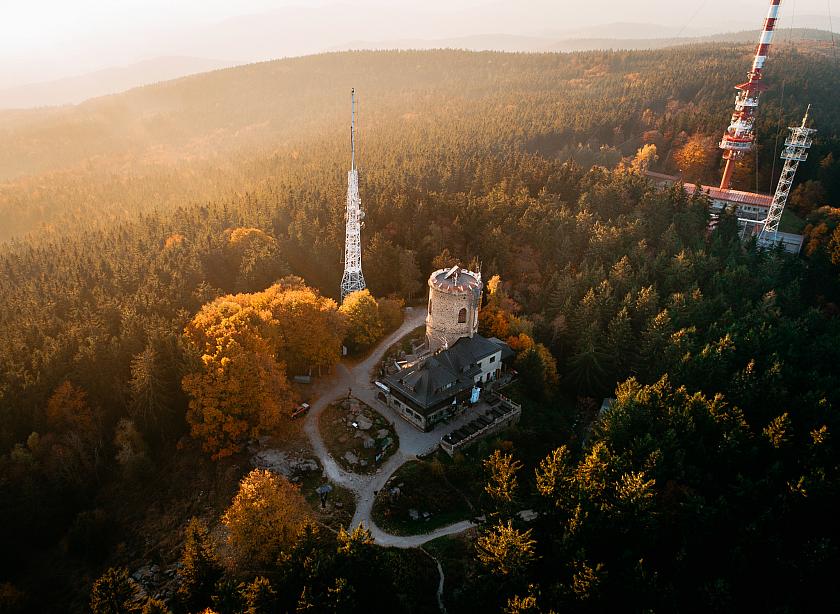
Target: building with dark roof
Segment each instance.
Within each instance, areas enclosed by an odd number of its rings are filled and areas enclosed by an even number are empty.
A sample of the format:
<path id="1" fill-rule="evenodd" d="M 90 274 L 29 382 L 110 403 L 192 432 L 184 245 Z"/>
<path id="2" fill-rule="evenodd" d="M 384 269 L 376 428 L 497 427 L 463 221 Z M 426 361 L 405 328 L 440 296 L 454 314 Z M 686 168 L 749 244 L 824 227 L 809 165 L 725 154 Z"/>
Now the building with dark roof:
<path id="1" fill-rule="evenodd" d="M 405 419 L 418 428 L 428 432 L 435 424 L 449 419 L 479 400 L 483 388 L 502 374 L 505 362 L 513 358 L 513 351 L 503 342 L 494 338 L 487 338 L 477 335 L 459 338 L 452 346 L 420 360 L 385 378 L 379 385 L 383 391 L 387 404 Z"/>

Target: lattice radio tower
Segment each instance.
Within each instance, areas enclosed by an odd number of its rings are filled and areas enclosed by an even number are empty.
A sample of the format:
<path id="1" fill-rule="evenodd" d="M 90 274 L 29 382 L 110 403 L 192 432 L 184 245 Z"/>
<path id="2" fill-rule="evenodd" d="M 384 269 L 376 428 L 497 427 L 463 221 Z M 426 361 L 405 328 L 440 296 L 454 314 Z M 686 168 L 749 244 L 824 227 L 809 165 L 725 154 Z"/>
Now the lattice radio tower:
<path id="1" fill-rule="evenodd" d="M 792 185 L 799 163 L 807 160 L 808 155 L 807 150 L 814 144 L 810 136 L 817 131 L 807 126 L 810 110 L 810 104 L 802 121 L 801 126 L 788 128 L 792 132 L 786 140 L 781 156 L 785 163 L 766 219 L 757 239 L 759 246 L 768 248 L 776 245 L 778 241 L 778 228 Z"/>
<path id="2" fill-rule="evenodd" d="M 344 262 L 344 270 L 341 285 L 341 302 L 352 292 L 363 290 L 366 286 L 361 265 L 361 245 L 360 234 L 364 213 L 361 209 L 358 182 L 358 173 L 355 163 L 355 137 L 354 133 L 355 115 L 355 92 L 354 87 L 351 91 L 351 122 L 350 131 L 351 153 L 351 169 L 348 173 L 348 186 L 345 217 L 346 221 L 346 232 Z"/>
<path id="3" fill-rule="evenodd" d="M 720 186 L 721 189 L 729 189 L 736 162 L 744 158 L 746 154 L 752 150 L 755 139 L 754 124 L 760 93 L 768 88 L 761 82 L 764 67 L 772 42 L 780 6 L 782 0 L 771 0 L 770 6 L 747 82 L 737 85 L 736 89 L 740 90 L 736 97 L 735 108 L 730 125 L 723 136 L 719 146 L 724 150 L 723 157 L 726 162 Z"/>

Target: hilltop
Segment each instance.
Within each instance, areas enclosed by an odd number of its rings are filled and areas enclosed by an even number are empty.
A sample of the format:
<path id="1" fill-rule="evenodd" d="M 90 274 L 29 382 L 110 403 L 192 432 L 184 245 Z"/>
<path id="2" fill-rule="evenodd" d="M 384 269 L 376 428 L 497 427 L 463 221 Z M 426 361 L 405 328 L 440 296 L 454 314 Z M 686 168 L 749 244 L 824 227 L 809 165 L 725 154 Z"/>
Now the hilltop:
<path id="1" fill-rule="evenodd" d="M 836 433 L 840 428 L 840 210 L 821 205 L 840 201 L 838 150 L 840 71 L 819 47 L 786 48 L 772 58 L 761 108 L 757 157 L 739 167 L 738 186 L 770 186 L 778 129 L 798 120 L 810 101 L 820 133 L 790 201 L 808 222 L 802 255 L 756 250 L 739 238 L 736 216 L 723 214 L 710 234 L 708 199 L 653 185 L 643 172 L 650 167 L 703 179 L 719 174 L 716 141 L 732 109 L 732 84 L 744 78 L 754 46 L 695 45 L 663 50 L 525 54 L 431 51 L 334 53 L 219 70 L 91 100 L 74 107 L 0 113 L 1 218 L 0 305 L 0 538 L 0 611 L 83 612 L 117 592 L 120 603 L 134 591 L 130 573 L 167 606 L 149 601 L 147 610 L 238 612 L 275 597 L 279 611 L 438 611 L 435 592 L 449 612 L 568 611 L 796 610 L 838 600 L 832 575 L 840 557 L 833 514 L 839 489 Z M 338 418 L 333 440 L 318 414 L 332 398 L 357 396 L 388 422 L 402 419 L 377 402 L 366 376 L 413 347 L 384 332 L 399 326 L 400 305 L 413 304 L 400 330 L 409 331 L 426 315 L 424 282 L 431 271 L 457 264 L 480 269 L 486 284 L 478 332 L 508 343 L 518 380 L 503 392 L 523 408 L 521 423 L 460 453 L 415 460 L 401 424 L 399 495 L 392 527 L 428 510 L 444 525 L 461 530 L 482 516 L 489 522 L 420 550 L 380 549 L 382 534 L 339 531 L 352 517 L 377 519 L 380 500 L 398 496 L 375 479 L 364 484 L 333 470 L 332 508 L 319 511 L 320 470 L 300 478 L 301 489 L 252 467 L 255 452 L 292 453 L 300 466 L 350 433 Z M 363 264 L 368 293 L 338 306 L 349 154 L 349 87 L 359 91 Z M 319 377 L 313 390 L 293 377 L 307 371 Z M 301 528 L 311 511 L 328 529 Z M 312 403 L 307 419 L 292 419 L 302 401 Z M 598 413 L 603 398 L 616 398 L 611 410 Z"/>

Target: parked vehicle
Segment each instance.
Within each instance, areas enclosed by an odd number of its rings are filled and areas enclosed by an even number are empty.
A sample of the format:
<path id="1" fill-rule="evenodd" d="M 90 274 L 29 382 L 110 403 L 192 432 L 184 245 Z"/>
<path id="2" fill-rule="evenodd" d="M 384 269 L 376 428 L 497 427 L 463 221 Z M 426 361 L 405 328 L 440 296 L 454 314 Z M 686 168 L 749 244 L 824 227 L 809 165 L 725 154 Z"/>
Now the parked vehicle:
<path id="1" fill-rule="evenodd" d="M 297 406 L 293 411 L 291 415 L 292 419 L 297 418 L 305 414 L 309 411 L 310 407 L 309 403 L 304 402 Z"/>

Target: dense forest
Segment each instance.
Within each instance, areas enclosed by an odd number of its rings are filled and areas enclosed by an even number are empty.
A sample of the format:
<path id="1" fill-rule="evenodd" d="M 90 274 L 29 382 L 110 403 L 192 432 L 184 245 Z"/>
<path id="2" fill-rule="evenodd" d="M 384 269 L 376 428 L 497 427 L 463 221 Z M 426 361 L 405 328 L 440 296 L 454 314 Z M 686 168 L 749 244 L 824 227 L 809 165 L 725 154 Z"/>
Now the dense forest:
<path id="1" fill-rule="evenodd" d="M 365 273 L 373 296 L 422 300 L 424 275 L 439 265 L 480 263 L 486 279 L 496 277 L 482 314 L 482 332 L 505 339 L 518 351 L 526 411 L 539 418 L 459 461 L 487 469 L 487 522 L 453 568 L 462 576 L 445 593 L 449 612 L 796 610 L 839 599 L 830 574 L 840 563 L 837 527 L 840 372 L 840 183 L 840 117 L 834 103 L 840 72 L 833 59 L 802 46 L 781 48 L 765 78 L 775 86 L 762 100 L 757 155 L 736 177 L 740 187 L 770 189 L 780 128 L 797 122 L 810 102 L 819 138 L 798 179 L 792 206 L 805 225 L 806 245 L 799 258 L 741 243 L 734 218 L 726 215 L 709 234 L 706 198 L 654 187 L 642 173 L 647 167 L 712 182 L 718 170 L 714 141 L 731 113 L 732 86 L 747 69 L 752 48 L 694 46 L 651 52 L 511 54 L 446 51 L 327 54 L 218 71 L 58 109 L 0 113 L 2 246 L 0 250 L 0 507 L 0 608 L 4 611 L 167 611 L 162 603 L 141 603 L 123 567 L 180 559 L 181 590 L 168 607 L 178 611 L 431 611 L 429 559 L 375 547 L 365 531 L 330 531 L 310 521 L 295 490 L 275 500 L 274 517 L 249 518 L 248 495 L 287 487 L 270 474 L 243 472 L 236 445 L 212 459 L 194 416 L 204 411 L 200 362 L 211 340 L 233 338 L 281 386 L 291 357 L 265 351 L 292 299 L 310 306 L 318 331 L 343 329 L 354 316 L 336 310 L 343 232 L 347 94 L 352 85 L 362 93 L 360 151 Z M 212 504 L 168 510 L 187 473 L 213 494 Z M 248 523 L 275 527 L 285 538 L 255 551 Z M 259 336 L 217 333 L 238 312 Z M 157 497 L 158 533 L 150 537 L 142 508 Z M 212 534 L 221 526 L 241 540 L 219 549 Z M 612 410 L 595 417 L 602 397 L 616 397 Z M 328 352 L 308 362 L 329 367 L 339 358 Z M 293 390 L 282 387 L 283 411 L 295 401 Z M 527 524 L 516 511 L 536 509 L 538 519 Z M 338 339 L 325 335 L 321 346 L 337 350 Z M 295 427 L 284 420 L 278 431 L 291 438 Z"/>
<path id="2" fill-rule="evenodd" d="M 131 218 L 131 214 L 170 211 L 186 204 L 229 199 L 249 192 L 310 184 L 334 190 L 344 182 L 348 101 L 339 94 L 355 86 L 359 94 L 360 159 L 370 187 L 368 201 L 389 202 L 395 197 L 391 179 L 396 172 L 404 186 L 423 190 L 459 192 L 494 178 L 466 175 L 486 154 L 532 153 L 553 159 L 573 159 L 586 169 L 595 163 L 610 166 L 648 142 L 659 148 L 659 170 L 683 173 L 688 181 L 716 178 L 719 160 L 713 148 L 732 111 L 733 84 L 743 81 L 753 50 L 748 46 L 705 45 L 646 52 L 591 52 L 571 54 L 509 54 L 454 51 L 326 54 L 222 70 L 93 100 L 71 108 L 0 112 L 0 213 L 4 219 L 0 240 L 39 229 L 40 236 L 60 228 Z M 829 152 L 836 151 L 838 116 L 833 100 L 837 63 L 823 52 L 803 44 L 778 46 L 765 78 L 772 87 L 763 97 L 757 128 L 759 140 L 756 156 L 736 178 L 737 187 L 771 192 L 771 175 L 778 176 L 778 135 L 786 126 L 799 124 L 806 105 L 812 102 L 814 123 L 821 133 L 810 162 L 801 168 L 800 179 L 823 181 L 808 204 L 836 203 L 840 192 L 836 155 L 821 166 Z"/>

